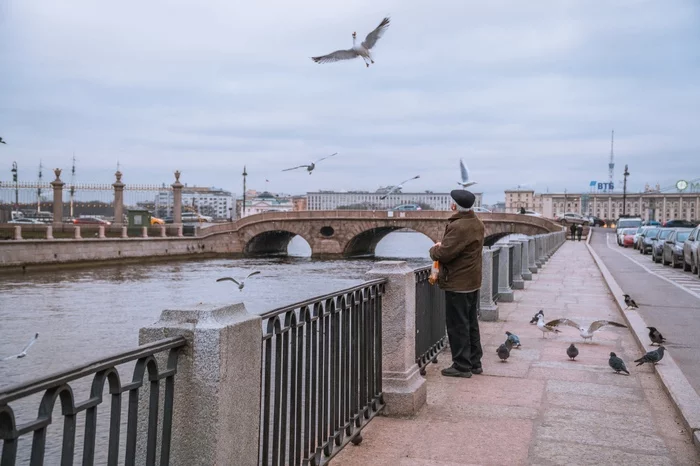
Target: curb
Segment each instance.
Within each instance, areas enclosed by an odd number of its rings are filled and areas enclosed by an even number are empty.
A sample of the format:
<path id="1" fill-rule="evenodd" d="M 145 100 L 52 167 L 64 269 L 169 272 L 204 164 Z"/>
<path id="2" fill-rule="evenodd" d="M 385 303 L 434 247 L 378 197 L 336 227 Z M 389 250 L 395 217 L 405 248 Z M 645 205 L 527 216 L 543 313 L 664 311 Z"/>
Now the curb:
<path id="1" fill-rule="evenodd" d="M 690 439 L 700 453 L 700 396 L 695 391 L 670 354 L 666 353 L 663 358 L 664 364 L 652 366 L 657 376 L 680 416 L 690 435 Z M 647 325 L 641 315 L 635 310 L 626 311 L 623 297 L 624 293 L 600 258 L 590 245 L 590 239 L 593 235 L 593 230 L 585 242 L 588 250 L 599 269 L 608 288 L 611 292 L 621 314 L 626 322 L 639 346 L 644 352 L 649 351 L 646 347 L 648 340 L 648 334 Z"/>

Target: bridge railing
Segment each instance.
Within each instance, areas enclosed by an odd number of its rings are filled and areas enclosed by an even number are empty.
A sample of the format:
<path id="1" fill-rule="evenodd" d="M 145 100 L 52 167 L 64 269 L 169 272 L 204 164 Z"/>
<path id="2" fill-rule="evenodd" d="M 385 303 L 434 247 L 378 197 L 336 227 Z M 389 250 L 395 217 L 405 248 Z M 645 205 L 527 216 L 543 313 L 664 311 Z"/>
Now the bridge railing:
<path id="1" fill-rule="evenodd" d="M 492 260 L 491 264 L 492 266 L 491 281 L 492 299 L 495 304 L 498 301 L 499 293 L 498 287 L 499 281 L 499 260 L 501 249 L 499 248 L 492 248 Z"/>
<path id="2" fill-rule="evenodd" d="M 137 460 L 137 441 L 140 391 L 148 387 L 147 423 L 145 460 L 147 464 L 155 464 L 158 455 L 160 464 L 169 464 L 175 382 L 179 350 L 187 344 L 183 337 L 172 337 L 133 350 L 93 361 L 78 367 L 5 389 L 0 392 L 0 439 L 3 443 L 0 465 L 7 466 L 29 463 L 33 465 L 58 464 L 58 458 L 45 459 L 49 426 L 62 424 L 63 430 L 59 464 L 73 464 L 76 446 L 82 446 L 82 464 L 134 465 L 145 459 Z M 105 383 L 109 391 L 109 428 L 107 432 L 99 432 L 99 436 L 109 438 L 107 451 L 96 451 L 96 440 L 98 435 L 97 418 L 98 407 L 102 404 Z M 37 416 L 28 422 L 17 423 L 17 414 L 24 414 L 18 405 L 26 406 L 34 394 L 42 394 Z M 77 402 L 75 388 L 85 377 L 93 377 L 88 399 Z M 131 381 L 126 383 L 121 380 L 117 366 L 135 362 Z M 19 441 L 31 436 L 31 450 L 27 457 L 18 457 Z M 122 395 L 128 393 L 128 408 L 125 432 L 122 420 L 123 402 Z M 58 424 L 53 417 L 56 401 L 60 402 L 62 422 Z M 167 353 L 166 368 L 159 368 L 156 356 Z M 85 418 L 81 444 L 77 421 L 79 415 Z M 120 440 L 124 430 L 125 442 Z M 162 393 L 162 415 L 160 405 Z"/>
<path id="3" fill-rule="evenodd" d="M 416 298 L 415 327 L 416 331 L 415 340 L 415 354 L 416 362 L 421 369 L 421 375 L 425 374 L 425 367 L 431 362 L 436 362 L 438 354 L 443 350 L 447 342 L 447 338 L 445 322 L 445 293 L 436 285 L 431 285 L 428 280 L 431 272 L 431 266 L 415 269 Z"/>

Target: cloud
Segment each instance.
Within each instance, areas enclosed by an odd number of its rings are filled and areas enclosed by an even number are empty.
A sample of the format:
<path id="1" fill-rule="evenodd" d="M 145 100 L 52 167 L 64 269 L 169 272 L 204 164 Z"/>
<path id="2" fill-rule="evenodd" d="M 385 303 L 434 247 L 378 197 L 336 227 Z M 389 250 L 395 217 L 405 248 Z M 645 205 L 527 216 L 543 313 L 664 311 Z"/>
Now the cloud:
<path id="1" fill-rule="evenodd" d="M 3 160 L 15 160 L 30 174 L 40 162 L 67 169 L 75 151 L 81 181 L 110 182 L 118 160 L 127 183 L 171 183 L 176 168 L 188 184 L 214 185 L 240 192 L 242 166 L 247 165 L 250 186 L 262 188 L 268 178 L 272 190 L 295 193 L 324 189 L 374 189 L 420 173 L 413 189 L 448 190 L 456 186 L 459 157 L 466 159 L 487 203 L 503 199 L 503 189 L 527 182 L 553 190 L 586 191 L 590 180 L 606 179 L 611 129 L 615 129 L 616 176 L 629 163 L 631 190 L 643 189 L 644 183 L 671 185 L 679 178 L 700 177 L 700 28 L 700 7 L 692 0 L 664 3 L 630 0 L 601 5 L 584 0 L 531 2 L 509 1 L 479 2 L 357 1 L 332 4 L 315 0 L 247 2 L 128 1 L 106 4 L 83 0 L 64 2 L 11 0 L 0 11 L 0 135 L 9 142 L 0 153 Z M 309 57 L 349 47 L 353 30 L 361 38 L 390 13 L 393 22 L 374 52 L 376 64 L 367 70 L 361 60 L 317 65 Z M 322 162 L 313 176 L 280 170 L 336 152 L 340 155 Z"/>

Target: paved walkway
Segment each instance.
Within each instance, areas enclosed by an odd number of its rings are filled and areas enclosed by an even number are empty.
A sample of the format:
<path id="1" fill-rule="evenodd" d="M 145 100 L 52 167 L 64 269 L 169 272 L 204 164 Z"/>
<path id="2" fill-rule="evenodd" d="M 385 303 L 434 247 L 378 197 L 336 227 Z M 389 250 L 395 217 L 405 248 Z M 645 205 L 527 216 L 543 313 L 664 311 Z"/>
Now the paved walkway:
<path id="1" fill-rule="evenodd" d="M 481 323 L 484 374 L 467 379 L 444 378 L 438 371 L 452 363 L 444 353 L 438 363 L 430 366 L 427 373 L 428 403 L 414 419 L 375 418 L 363 432 L 364 440 L 360 446 L 349 445 L 330 463 L 334 466 L 349 465 L 571 465 L 628 464 L 657 466 L 700 464 L 698 455 L 651 367 L 634 365 L 633 360 L 641 355 L 628 329 L 607 327 L 596 333 L 593 343 L 583 343 L 575 328 L 566 327 L 561 334 L 543 339 L 540 331 L 528 321 L 542 307 L 548 320 L 566 316 L 583 324 L 600 319 L 623 321 L 584 243 L 568 241 L 526 286 L 526 291 L 516 292 L 516 302 L 499 304 L 501 322 Z M 495 348 L 504 341 L 506 329 L 519 335 L 523 346 L 521 350 L 513 349 L 507 362 L 500 363 Z M 632 376 L 616 375 L 607 364 L 611 350 L 624 359 Z M 573 341 L 581 352 L 576 361 L 569 361 L 564 351 Z"/>

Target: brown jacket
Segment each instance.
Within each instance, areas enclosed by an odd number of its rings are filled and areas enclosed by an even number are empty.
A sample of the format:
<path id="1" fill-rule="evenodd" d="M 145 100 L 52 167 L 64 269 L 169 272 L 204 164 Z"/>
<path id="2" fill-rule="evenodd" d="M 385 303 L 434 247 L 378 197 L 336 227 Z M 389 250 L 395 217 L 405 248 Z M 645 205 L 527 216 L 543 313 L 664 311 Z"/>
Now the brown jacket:
<path id="1" fill-rule="evenodd" d="M 482 252 L 484 241 L 484 224 L 473 211 L 455 213 L 448 221 L 443 238 L 440 245 L 433 246 L 430 250 L 430 256 L 432 260 L 441 262 L 438 281 L 440 288 L 447 291 L 473 291 L 481 288 L 482 276 Z"/>

